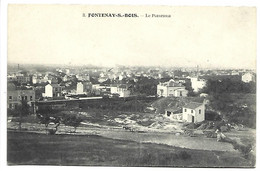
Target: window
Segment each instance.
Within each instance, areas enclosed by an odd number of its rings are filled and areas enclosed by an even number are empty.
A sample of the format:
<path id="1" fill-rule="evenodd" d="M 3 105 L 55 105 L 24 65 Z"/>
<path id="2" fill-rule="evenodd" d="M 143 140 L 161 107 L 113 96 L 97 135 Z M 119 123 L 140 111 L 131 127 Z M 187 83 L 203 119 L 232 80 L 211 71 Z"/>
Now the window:
<path id="1" fill-rule="evenodd" d="M 30 101 L 32 101 L 32 96 L 30 96 Z"/>
<path id="2" fill-rule="evenodd" d="M 193 113 L 193 110 L 191 110 L 191 113 Z"/>
<path id="3" fill-rule="evenodd" d="M 21 96 L 21 99 L 24 100 L 24 96 Z"/>
<path id="4" fill-rule="evenodd" d="M 27 96 L 25 96 L 25 100 L 27 100 Z"/>
<path id="5" fill-rule="evenodd" d="M 199 114 L 201 114 L 201 109 L 199 109 Z"/>
<path id="6" fill-rule="evenodd" d="M 9 104 L 9 108 L 12 109 L 12 104 Z"/>
<path id="7" fill-rule="evenodd" d="M 12 100 L 12 96 L 9 96 L 9 100 Z"/>
<path id="8" fill-rule="evenodd" d="M 180 91 L 180 96 L 182 96 L 182 91 Z"/>
<path id="9" fill-rule="evenodd" d="M 184 109 L 184 112 L 187 112 L 187 109 Z"/>

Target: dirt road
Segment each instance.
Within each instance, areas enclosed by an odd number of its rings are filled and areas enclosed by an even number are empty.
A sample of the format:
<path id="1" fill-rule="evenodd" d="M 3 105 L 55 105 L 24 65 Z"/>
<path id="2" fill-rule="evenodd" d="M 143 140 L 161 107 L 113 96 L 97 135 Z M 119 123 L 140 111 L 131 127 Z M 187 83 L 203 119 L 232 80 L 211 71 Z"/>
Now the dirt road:
<path id="1" fill-rule="evenodd" d="M 125 130 L 121 128 L 113 127 L 101 127 L 97 128 L 93 127 L 92 128 L 86 127 L 81 127 L 77 128 L 77 133 L 69 133 L 73 128 L 61 125 L 57 134 L 61 134 L 94 135 L 98 135 L 109 138 L 116 139 L 125 140 L 129 140 L 141 143 L 149 143 L 164 144 L 172 146 L 185 148 L 202 150 L 225 151 L 235 151 L 232 145 L 228 143 L 222 142 L 217 142 L 216 139 L 203 137 L 202 135 L 197 137 L 192 137 L 181 135 L 177 135 L 173 133 L 165 132 L 166 133 L 160 132 L 132 132 Z M 27 123 L 23 123 L 23 128 L 27 128 L 27 131 L 42 133 L 46 133 L 44 125 L 38 124 Z M 10 129 L 17 129 L 17 123 L 10 122 L 7 127 Z"/>

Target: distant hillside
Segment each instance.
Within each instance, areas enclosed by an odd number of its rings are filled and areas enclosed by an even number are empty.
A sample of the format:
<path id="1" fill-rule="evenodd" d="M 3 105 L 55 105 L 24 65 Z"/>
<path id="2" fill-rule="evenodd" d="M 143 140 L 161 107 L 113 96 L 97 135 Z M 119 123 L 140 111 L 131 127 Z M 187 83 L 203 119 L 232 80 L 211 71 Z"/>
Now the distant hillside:
<path id="1" fill-rule="evenodd" d="M 156 109 L 156 113 L 164 113 L 165 111 L 165 109 L 173 107 L 175 108 L 179 108 L 190 102 L 197 102 L 202 103 L 204 99 L 205 98 L 197 97 L 164 97 L 166 98 L 161 98 L 152 103 L 152 106 Z"/>

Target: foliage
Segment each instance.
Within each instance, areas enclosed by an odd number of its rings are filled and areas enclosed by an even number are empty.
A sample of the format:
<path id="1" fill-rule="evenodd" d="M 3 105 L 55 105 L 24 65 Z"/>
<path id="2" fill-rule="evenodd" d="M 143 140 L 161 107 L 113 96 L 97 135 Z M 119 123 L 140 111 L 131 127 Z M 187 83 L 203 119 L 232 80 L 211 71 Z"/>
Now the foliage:
<path id="1" fill-rule="evenodd" d="M 27 101 L 23 100 L 22 102 L 21 100 L 21 104 L 18 104 L 15 109 L 8 109 L 8 115 L 10 115 L 16 117 L 20 117 L 21 114 L 22 118 L 24 116 L 26 116 L 30 114 L 29 108 L 29 104 L 28 106 Z"/>
<path id="2" fill-rule="evenodd" d="M 80 124 L 83 120 L 79 115 L 74 115 L 70 114 L 68 115 L 64 115 L 63 122 L 65 125 L 74 127 L 74 132 L 76 132 L 76 129 Z"/>
<path id="3" fill-rule="evenodd" d="M 251 128 L 255 128 L 256 126 L 256 113 L 252 108 L 248 107 L 243 107 L 242 103 L 237 103 L 238 99 L 232 97 L 232 94 L 224 93 L 220 93 L 222 94 L 214 94 L 210 96 L 210 103 L 209 105 L 212 109 L 221 113 L 223 119 L 228 122 L 231 123 L 242 124 L 247 126 Z M 243 97 L 243 93 L 239 96 Z M 249 100 L 245 100 L 243 101 L 247 101 Z M 241 98 L 240 101 L 242 101 Z"/>
<path id="4" fill-rule="evenodd" d="M 230 93 L 256 93 L 256 84 L 252 82 L 248 83 L 245 83 L 240 80 L 234 80 L 227 78 L 221 80 L 217 80 L 209 79 L 207 82 L 207 86 L 204 87 L 201 91 L 201 92 L 209 94 L 213 94 Z"/>
<path id="5" fill-rule="evenodd" d="M 61 120 L 61 119 L 58 114 L 58 110 L 53 110 L 51 106 L 45 106 L 45 107 L 40 109 L 38 112 L 37 117 L 40 121 L 40 123 L 45 125 L 46 129 L 46 134 L 47 132 L 47 127 L 48 127 L 50 123 L 54 123 L 55 125 L 55 129 L 50 129 L 48 130 L 51 135 L 55 134 L 58 129 L 59 124 L 60 126 Z"/>
<path id="6" fill-rule="evenodd" d="M 46 116 L 51 115 L 52 115 L 58 112 L 58 110 L 53 109 L 50 105 L 46 105 L 44 106 L 39 106 L 39 108 L 37 112 L 43 115 L 48 115 Z"/>
<path id="7" fill-rule="evenodd" d="M 217 113 L 213 111 L 206 111 L 205 116 L 205 120 L 210 121 L 220 121 L 221 120 L 221 116 Z"/>
<path id="8" fill-rule="evenodd" d="M 140 77 L 136 83 L 134 85 L 133 91 L 137 93 L 138 94 L 152 95 L 156 95 L 157 93 L 157 86 L 159 82 L 159 81 L 153 78 L 141 77 Z"/>
<path id="9" fill-rule="evenodd" d="M 27 101 L 23 100 L 22 99 L 21 104 L 18 104 L 15 109 L 8 109 L 8 111 L 7 111 L 9 116 L 19 117 L 19 128 L 21 131 L 22 123 L 22 119 L 23 117 L 28 115 L 30 114 L 29 105 L 28 106 Z"/>
<path id="10" fill-rule="evenodd" d="M 248 83 L 245 83 L 240 80 L 236 80 L 227 78 L 221 80 L 213 79 L 209 79 L 207 82 L 207 86 L 202 89 L 201 92 L 208 93 L 210 102 L 209 107 L 216 111 L 221 113 L 223 119 L 226 121 L 231 123 L 242 124 L 255 129 L 256 122 L 255 101 L 255 96 L 252 95 L 256 93 L 256 84 L 252 82 Z"/>
<path id="11" fill-rule="evenodd" d="M 193 90 L 192 86 L 191 85 L 191 81 L 188 79 L 187 79 L 184 85 L 186 90 L 188 90 L 188 94 L 186 95 L 191 96 L 196 96 L 196 94 Z"/>

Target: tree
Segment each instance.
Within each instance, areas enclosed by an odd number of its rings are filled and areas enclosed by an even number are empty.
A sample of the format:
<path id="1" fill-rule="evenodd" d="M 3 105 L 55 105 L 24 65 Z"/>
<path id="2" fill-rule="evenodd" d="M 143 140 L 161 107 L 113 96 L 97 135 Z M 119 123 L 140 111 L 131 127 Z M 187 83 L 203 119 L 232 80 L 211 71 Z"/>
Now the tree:
<path id="1" fill-rule="evenodd" d="M 29 115 L 29 104 L 28 106 L 27 101 L 23 100 L 22 99 L 21 104 L 19 104 L 15 110 L 18 111 L 19 117 L 19 129 L 21 132 L 22 124 L 22 118 L 27 115 Z"/>
<path id="2" fill-rule="evenodd" d="M 245 83 L 240 80 L 234 80 L 227 78 L 219 80 L 213 79 L 209 79 L 207 82 L 207 86 L 204 87 L 201 92 L 211 94 L 232 93 L 255 93 L 256 91 L 256 84 L 252 82 L 250 83 Z"/>
<path id="3" fill-rule="evenodd" d="M 40 110 L 40 112 L 37 116 L 40 121 L 40 123 L 45 125 L 46 135 L 47 133 L 47 129 L 50 123 L 54 123 L 55 125 L 54 130 L 49 130 L 50 135 L 51 134 L 55 134 L 58 129 L 58 125 L 59 126 L 61 121 L 60 117 L 54 116 L 56 115 L 58 111 L 57 110 L 53 110 L 50 106 L 45 106 L 44 108 Z"/>
<path id="4" fill-rule="evenodd" d="M 134 87 L 133 91 L 139 94 L 150 95 L 156 95 L 157 90 L 157 86 L 159 82 L 153 78 L 141 77 L 139 79 L 134 86 Z"/>
<path id="5" fill-rule="evenodd" d="M 79 115 L 68 115 L 63 118 L 63 122 L 66 126 L 70 126 L 74 127 L 74 132 L 76 132 L 76 129 L 80 124 L 83 120 Z"/>

